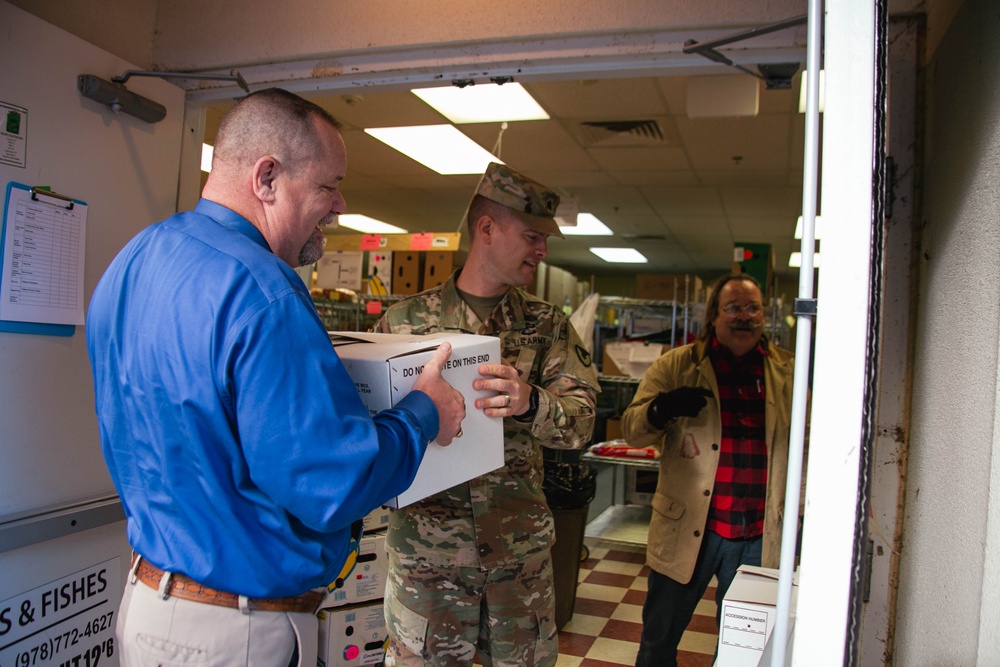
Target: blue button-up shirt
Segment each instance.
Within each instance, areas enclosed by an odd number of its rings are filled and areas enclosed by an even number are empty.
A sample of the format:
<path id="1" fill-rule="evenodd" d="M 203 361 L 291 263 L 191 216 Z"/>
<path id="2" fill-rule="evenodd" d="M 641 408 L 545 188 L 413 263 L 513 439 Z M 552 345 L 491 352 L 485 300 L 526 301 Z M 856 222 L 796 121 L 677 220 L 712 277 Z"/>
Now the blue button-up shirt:
<path id="1" fill-rule="evenodd" d="M 350 524 L 409 486 L 429 441 L 438 435 L 438 416 L 432 401 L 422 392 L 412 392 L 394 407 L 371 418 L 337 356 L 300 277 L 271 251 L 261 233 L 245 219 L 223 206 L 202 199 L 194 212 L 178 214 L 139 233 L 116 257 L 97 286 L 89 306 L 86 329 L 103 451 L 128 520 L 128 537 L 134 549 L 160 568 L 185 574 L 206 586 L 253 597 L 292 596 L 334 581 L 347 554 Z"/>

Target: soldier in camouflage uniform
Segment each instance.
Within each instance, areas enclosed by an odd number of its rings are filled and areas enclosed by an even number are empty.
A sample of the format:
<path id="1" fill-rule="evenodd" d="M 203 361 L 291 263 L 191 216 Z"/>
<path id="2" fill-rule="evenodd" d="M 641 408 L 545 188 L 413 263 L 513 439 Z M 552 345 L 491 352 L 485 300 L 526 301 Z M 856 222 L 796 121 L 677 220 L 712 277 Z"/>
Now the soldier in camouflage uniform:
<path id="1" fill-rule="evenodd" d="M 511 666 L 555 665 L 558 650 L 550 548 L 554 540 L 554 521 L 542 491 L 543 465 L 542 446 L 571 450 L 586 445 L 593 430 L 598 382 L 590 357 L 564 312 L 522 290 L 532 282 L 538 263 L 547 256 L 547 236 L 562 236 L 553 218 L 559 199 L 555 193 L 505 166 L 493 162 L 487 170 L 469 208 L 467 218 L 470 246 L 467 262 L 446 283 L 391 306 L 375 328 L 383 332 L 422 334 L 446 331 L 498 336 L 501 340 L 503 364 L 481 366 L 476 390 L 496 390 L 496 396 L 475 401 L 487 416 L 503 418 L 506 466 L 392 513 L 386 540 L 390 564 L 384 608 L 390 637 L 386 665 L 471 665 L 477 652 L 484 665 Z"/>

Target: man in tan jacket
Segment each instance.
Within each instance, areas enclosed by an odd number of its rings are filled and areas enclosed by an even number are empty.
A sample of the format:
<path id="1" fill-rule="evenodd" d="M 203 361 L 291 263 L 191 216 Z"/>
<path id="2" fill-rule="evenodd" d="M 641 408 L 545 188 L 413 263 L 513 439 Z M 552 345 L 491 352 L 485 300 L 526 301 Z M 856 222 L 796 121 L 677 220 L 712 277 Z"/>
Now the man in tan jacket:
<path id="1" fill-rule="evenodd" d="M 763 334 L 764 313 L 760 285 L 747 274 L 727 274 L 716 283 L 708 299 L 704 330 L 698 342 L 672 349 L 657 359 L 646 373 L 622 419 L 623 436 L 634 447 L 654 446 L 660 450 L 660 468 L 648 538 L 647 562 L 651 569 L 643 612 L 643 630 L 636 665 L 640 667 L 675 665 L 679 641 L 713 575 L 718 579 L 716 598 L 720 611 L 724 596 L 740 564 L 777 567 L 780 553 L 788 452 L 793 363 L 792 354 L 771 344 Z"/>

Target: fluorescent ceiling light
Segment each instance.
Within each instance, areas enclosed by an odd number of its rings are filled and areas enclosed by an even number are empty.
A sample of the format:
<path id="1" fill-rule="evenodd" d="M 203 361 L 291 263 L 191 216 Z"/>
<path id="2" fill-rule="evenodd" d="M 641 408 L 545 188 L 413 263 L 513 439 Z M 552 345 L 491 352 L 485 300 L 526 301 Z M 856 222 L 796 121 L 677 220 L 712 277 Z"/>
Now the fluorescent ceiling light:
<path id="1" fill-rule="evenodd" d="M 579 213 L 577 216 L 577 224 L 574 226 L 560 226 L 560 230 L 565 236 L 575 235 L 598 236 L 613 235 L 613 232 L 601 221 L 591 213 Z"/>
<path id="2" fill-rule="evenodd" d="M 348 228 L 365 233 L 380 234 L 392 234 L 407 233 L 407 230 L 395 226 L 367 216 L 358 214 L 346 214 L 338 216 L 338 222 L 340 227 Z"/>
<path id="3" fill-rule="evenodd" d="M 801 75 L 799 104 L 798 113 L 805 113 L 807 102 L 807 79 L 808 71 L 804 70 Z M 821 69 L 820 71 L 818 97 L 818 104 L 820 113 L 824 112 L 825 104 L 825 71 Z"/>
<path id="4" fill-rule="evenodd" d="M 208 173 L 211 171 L 212 160 L 214 153 L 214 147 L 206 143 L 203 143 L 201 158 L 201 171 Z"/>
<path id="5" fill-rule="evenodd" d="M 502 85 L 492 84 L 471 85 L 461 88 L 454 86 L 410 90 L 453 123 L 458 124 L 507 121 L 546 120 L 551 118 L 519 83 L 507 83 Z"/>
<path id="6" fill-rule="evenodd" d="M 465 174 L 483 174 L 489 162 L 503 162 L 451 125 L 424 125 L 419 126 L 372 128 L 365 129 L 365 132 L 407 156 L 442 175 Z"/>
<path id="7" fill-rule="evenodd" d="M 815 216 L 814 239 L 820 241 L 822 225 L 822 216 Z M 803 217 L 799 215 L 796 225 L 794 238 L 798 240 L 802 240 Z"/>
<path id="8" fill-rule="evenodd" d="M 590 251 L 605 261 L 611 263 L 647 263 L 648 261 L 646 257 L 636 250 L 631 248 L 623 248 L 591 247 Z"/>
<path id="9" fill-rule="evenodd" d="M 801 252 L 792 252 L 790 256 L 788 266 L 791 268 L 801 268 L 802 257 L 801 256 Z M 820 265 L 820 253 L 816 252 L 813 256 L 813 265 L 814 269 L 818 269 Z"/>

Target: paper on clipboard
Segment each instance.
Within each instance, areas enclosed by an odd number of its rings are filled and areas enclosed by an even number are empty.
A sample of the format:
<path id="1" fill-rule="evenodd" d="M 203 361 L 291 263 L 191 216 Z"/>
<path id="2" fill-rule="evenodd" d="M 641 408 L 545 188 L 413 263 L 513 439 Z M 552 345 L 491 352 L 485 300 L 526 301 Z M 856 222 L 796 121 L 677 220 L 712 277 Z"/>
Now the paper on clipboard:
<path id="1" fill-rule="evenodd" d="M 0 274 L 0 319 L 5 321 L 65 325 L 81 325 L 85 322 L 83 289 L 87 204 L 46 191 L 10 182 L 8 186 L 2 239 L 2 262 Z"/>

